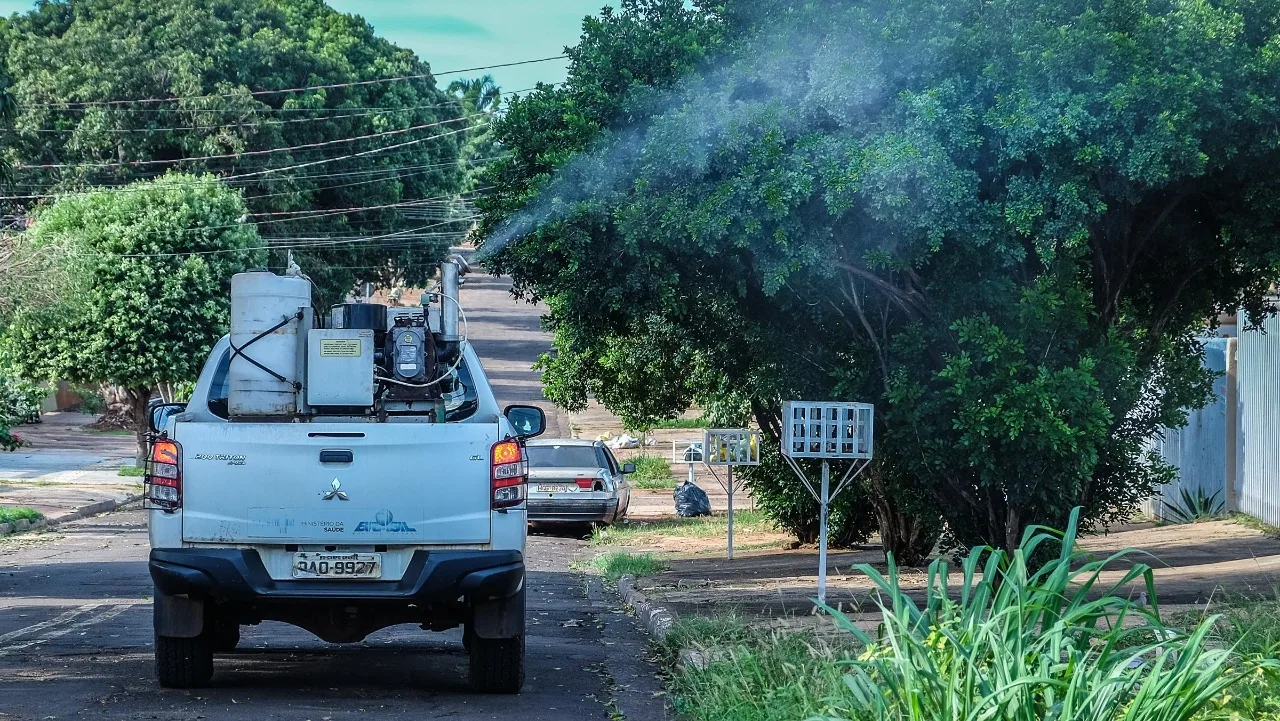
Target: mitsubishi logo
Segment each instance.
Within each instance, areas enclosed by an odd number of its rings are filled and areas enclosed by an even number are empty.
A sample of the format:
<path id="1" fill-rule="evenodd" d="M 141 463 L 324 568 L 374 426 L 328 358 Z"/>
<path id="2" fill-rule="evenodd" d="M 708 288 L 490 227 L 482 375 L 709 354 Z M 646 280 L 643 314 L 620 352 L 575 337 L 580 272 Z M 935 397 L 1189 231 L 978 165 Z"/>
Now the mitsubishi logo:
<path id="1" fill-rule="evenodd" d="M 343 501 L 348 501 L 349 497 L 346 493 L 341 491 L 341 483 L 335 476 L 330 485 L 331 490 L 322 493 L 322 500 L 332 500 L 336 498 Z"/>

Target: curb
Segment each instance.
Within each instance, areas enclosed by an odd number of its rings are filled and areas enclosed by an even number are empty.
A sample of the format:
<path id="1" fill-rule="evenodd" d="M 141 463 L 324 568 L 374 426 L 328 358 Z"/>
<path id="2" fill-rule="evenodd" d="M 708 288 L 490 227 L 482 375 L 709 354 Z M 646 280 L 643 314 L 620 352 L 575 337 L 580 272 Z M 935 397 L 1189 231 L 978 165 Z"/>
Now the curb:
<path id="1" fill-rule="evenodd" d="M 33 522 L 26 519 L 22 519 L 9 523 L 0 523 L 0 538 L 10 535 L 42 529 L 50 525 L 46 518 L 40 518 Z"/>
<path id="2" fill-rule="evenodd" d="M 634 586 L 634 577 L 624 574 L 618 581 L 618 591 L 624 604 L 631 607 L 644 625 L 649 634 L 659 641 L 663 639 L 676 619 L 675 615 L 667 608 L 652 602 L 638 590 Z"/>
<path id="3" fill-rule="evenodd" d="M 127 494 L 123 500 L 110 500 L 102 501 L 78 508 L 70 513 L 49 522 L 49 525 L 57 525 L 67 522 L 81 519 L 114 511 L 120 507 L 141 499 L 142 494 Z"/>
<path id="4" fill-rule="evenodd" d="M 23 519 L 10 523 L 0 523 L 0 538 L 15 534 L 40 530 L 71 521 L 110 512 L 142 498 L 142 494 L 128 494 L 124 499 L 102 501 L 81 507 L 64 516 L 52 520 L 41 518 L 33 522 Z"/>

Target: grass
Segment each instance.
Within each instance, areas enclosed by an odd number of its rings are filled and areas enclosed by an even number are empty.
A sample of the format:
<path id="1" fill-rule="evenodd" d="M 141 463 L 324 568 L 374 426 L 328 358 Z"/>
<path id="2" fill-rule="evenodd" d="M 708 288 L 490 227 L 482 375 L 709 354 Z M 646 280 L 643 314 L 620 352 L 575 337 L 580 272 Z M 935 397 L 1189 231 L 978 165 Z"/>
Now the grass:
<path id="1" fill-rule="evenodd" d="M 808 633 L 784 633 L 753 628 L 732 617 L 706 618 L 688 616 L 678 619 L 662 642 L 661 652 L 667 662 L 673 666 L 681 649 L 693 649 L 710 660 L 705 667 L 684 666 L 671 673 L 668 689 L 679 714 L 692 721 L 771 721 L 785 719 L 829 718 L 848 708 L 851 702 L 844 681 L 846 666 L 856 655 L 857 646 L 834 646 Z"/>
<path id="2" fill-rule="evenodd" d="M 640 455 L 630 461 L 636 465 L 636 472 L 630 476 L 630 482 L 636 489 L 674 489 L 676 485 L 675 479 L 670 470 L 670 465 L 664 457 Z"/>
<path id="3" fill-rule="evenodd" d="M 1091 561 L 1075 551 L 1076 515 L 1065 533 L 1033 528 L 1015 553 L 976 548 L 962 562 L 963 582 L 950 581 L 946 560 L 931 565 L 923 599 L 905 593 L 893 564 L 883 573 L 865 564 L 857 568 L 875 584 L 879 630 L 869 634 L 841 613 L 831 612 L 847 637 L 827 644 L 812 635 L 773 633 L 725 620 L 681 620 L 665 642 L 665 656 L 671 662 L 681 647 L 708 649 L 706 667 L 681 666 L 668 680 L 675 705 L 689 720 L 710 721 L 823 718 L 832 721 L 933 721 L 949 719 L 1000 719 L 1004 721 L 1187 721 L 1212 718 L 1280 720 L 1280 661 L 1280 599 L 1239 603 L 1218 614 L 1162 619 L 1154 611 L 1156 596 L 1152 568 L 1124 554 L 1104 561 Z M 1129 597 L 1131 584 L 1144 585 L 1153 605 L 1140 607 Z M 1125 571 L 1116 582 L 1103 583 L 1100 574 L 1117 565 Z"/>
<path id="4" fill-rule="evenodd" d="M 643 545 L 655 536 L 672 536 L 690 538 L 715 538 L 727 536 L 727 515 L 715 515 L 709 517 L 687 518 L 668 518 L 651 521 L 627 521 L 607 527 L 597 527 L 592 531 L 591 544 L 595 546 L 616 546 Z M 735 534 L 769 532 L 776 528 L 775 523 L 761 511 L 735 510 Z"/>
<path id="5" fill-rule="evenodd" d="M 144 468 L 136 466 L 123 466 L 118 470 L 118 475 L 124 477 L 142 477 L 145 473 Z"/>
<path id="6" fill-rule="evenodd" d="M 6 523 L 11 524 L 19 520 L 37 521 L 44 518 L 43 514 L 35 510 L 28 507 L 8 507 L 0 506 L 0 523 Z"/>
<path id="7" fill-rule="evenodd" d="M 1240 513 L 1236 513 L 1230 517 L 1233 522 L 1263 533 L 1274 538 L 1280 538 L 1280 527 L 1269 524 L 1251 515 Z"/>
<path id="8" fill-rule="evenodd" d="M 136 431 L 119 429 L 113 430 L 99 430 L 89 429 L 89 432 L 103 435 L 126 436 L 134 436 Z"/>
<path id="9" fill-rule="evenodd" d="M 609 552 L 596 557 L 591 563 L 592 567 L 611 582 L 616 581 L 623 575 L 629 575 L 639 577 L 665 570 L 665 566 L 650 553 L 638 554 L 633 554 L 625 552 Z"/>

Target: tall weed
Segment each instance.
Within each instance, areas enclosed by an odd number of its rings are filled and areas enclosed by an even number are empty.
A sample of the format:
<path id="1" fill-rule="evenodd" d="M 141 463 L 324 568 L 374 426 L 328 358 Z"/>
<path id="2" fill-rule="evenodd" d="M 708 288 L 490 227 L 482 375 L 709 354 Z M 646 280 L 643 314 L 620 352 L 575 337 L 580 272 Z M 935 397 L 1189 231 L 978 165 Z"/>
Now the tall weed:
<path id="1" fill-rule="evenodd" d="M 861 630 L 842 614 L 833 612 L 841 625 L 867 647 L 857 659 L 849 662 L 845 682 L 854 702 L 847 712 L 826 718 L 870 717 L 886 721 L 1182 721 L 1213 712 L 1226 689 L 1264 662 L 1243 660 L 1230 649 L 1210 647 L 1209 638 L 1217 617 L 1206 618 L 1185 632 L 1161 622 L 1150 565 L 1131 562 L 1135 552 L 1125 551 L 1099 561 L 1074 552 L 1079 511 L 1075 511 L 1065 533 L 1041 527 L 1029 528 L 1013 555 L 989 548 L 974 549 L 963 562 L 960 587 L 951 587 L 948 562 L 941 559 L 931 564 L 922 606 L 903 590 L 892 558 L 884 575 L 866 564 L 858 568 L 874 582 L 882 624 L 875 638 Z M 1150 606 L 1130 597 L 1130 585 L 1141 581 Z M 1102 573 L 1121 563 L 1127 568 L 1111 583 L 1103 582 Z M 1052 557 L 1046 564 L 1033 568 L 1028 559 Z"/>

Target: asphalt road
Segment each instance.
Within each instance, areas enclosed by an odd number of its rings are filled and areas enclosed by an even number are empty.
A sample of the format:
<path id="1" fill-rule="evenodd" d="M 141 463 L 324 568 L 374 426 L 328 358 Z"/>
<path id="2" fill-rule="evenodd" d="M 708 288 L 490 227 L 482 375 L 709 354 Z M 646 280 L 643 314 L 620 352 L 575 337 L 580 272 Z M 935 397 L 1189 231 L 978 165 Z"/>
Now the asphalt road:
<path id="1" fill-rule="evenodd" d="M 330 721 L 360 717 L 479 719 L 648 721 L 668 718 L 644 635 L 596 579 L 571 570 L 572 563 L 586 554 L 584 541 L 570 536 L 532 536 L 529 542 L 527 684 L 518 696 L 485 696 L 469 692 L 460 631 L 434 634 L 406 625 L 380 631 L 357 645 L 330 645 L 299 629 L 273 622 L 245 628 L 239 649 L 216 658 L 212 687 L 192 691 L 162 690 L 154 680 L 145 511 L 126 510 L 61 526 L 55 533 L 0 540 L 0 721 L 91 718 L 126 719 L 275 719 Z M 502 281 L 474 277 L 465 290 L 471 332 L 505 403 L 538 400 L 538 386 L 527 365 L 547 343 L 537 332 L 537 309 L 507 300 Z M 568 426 L 561 418 L 552 417 L 557 430 Z"/>

